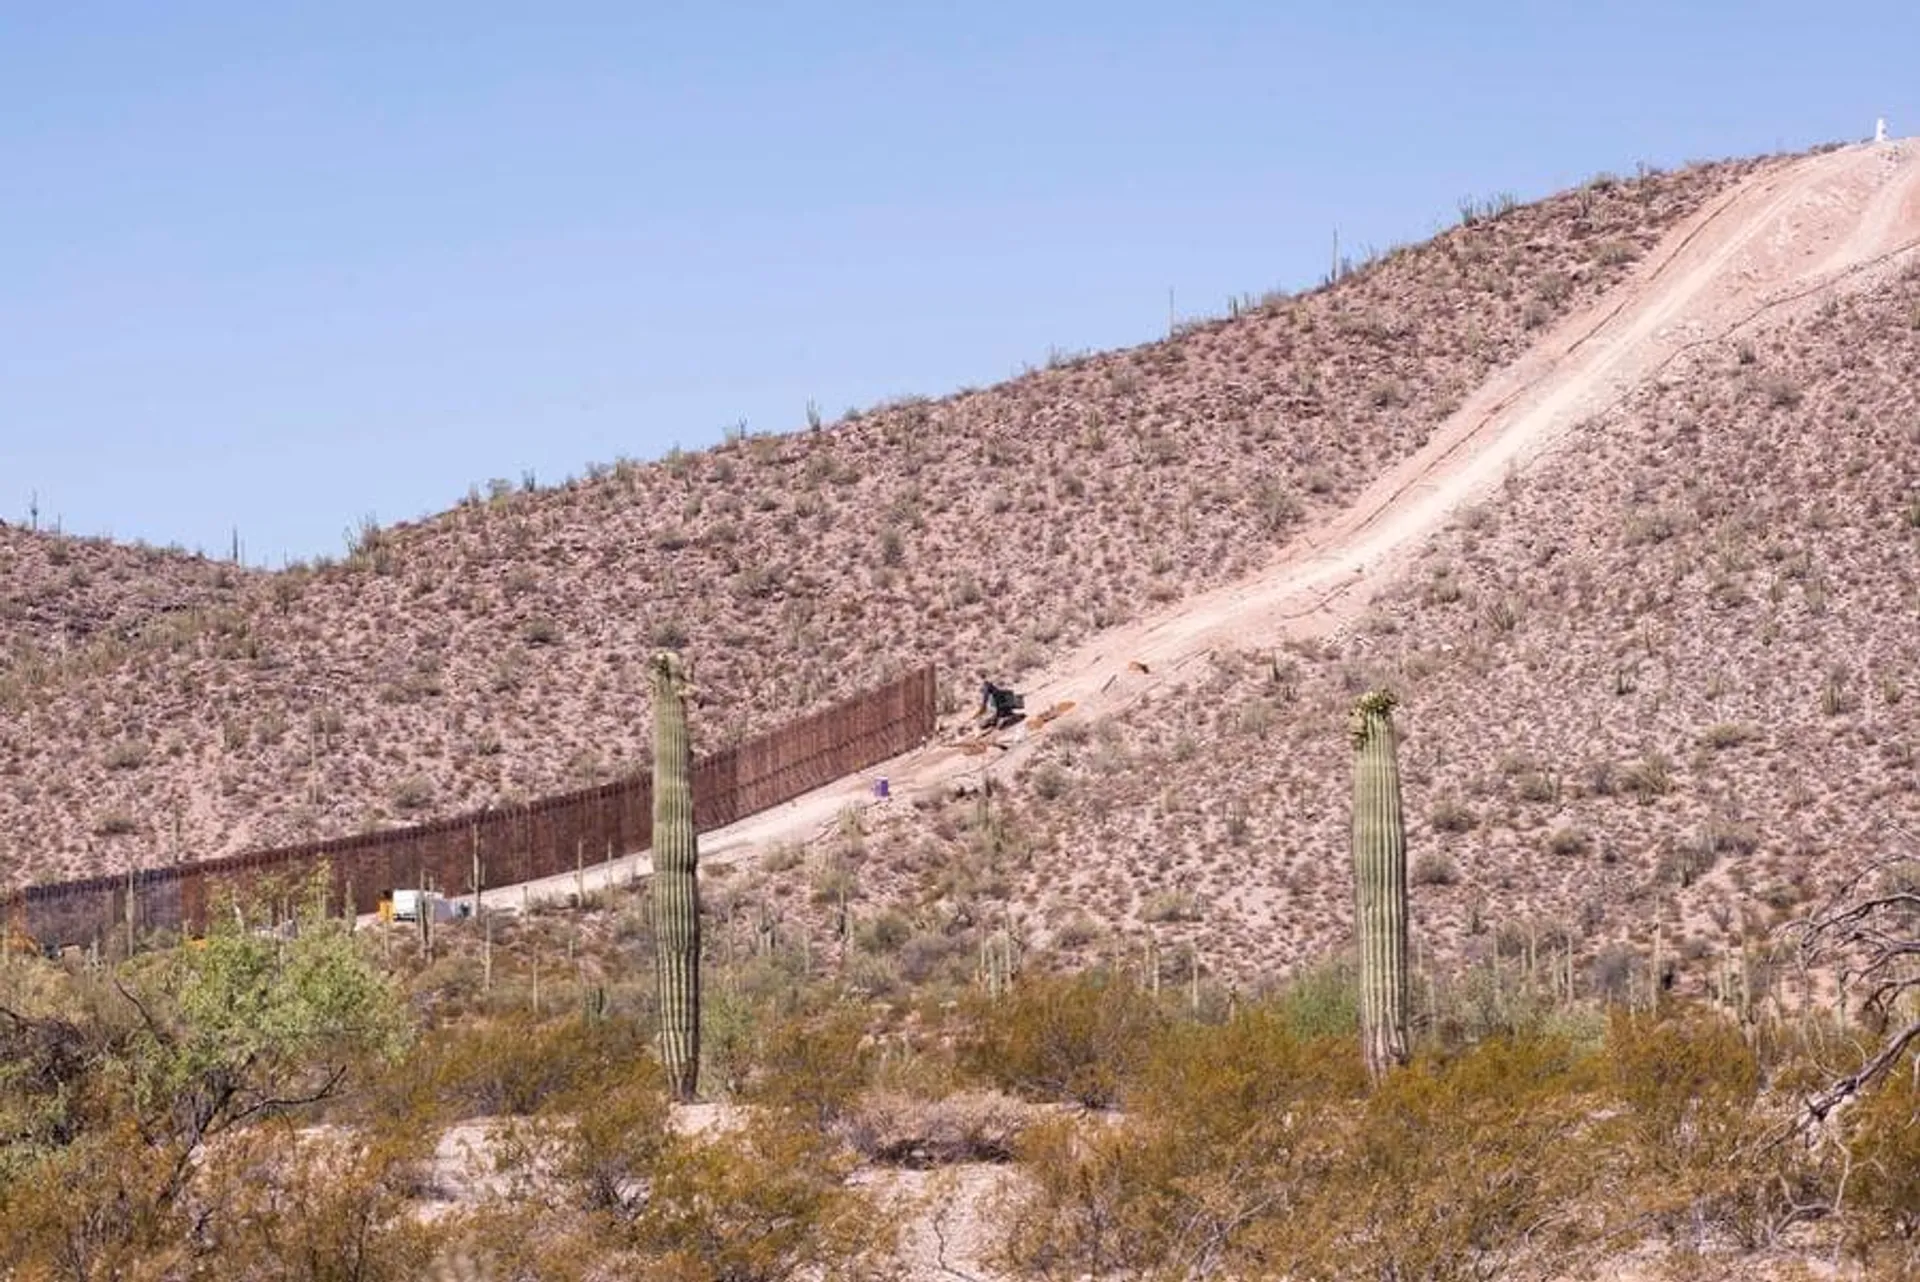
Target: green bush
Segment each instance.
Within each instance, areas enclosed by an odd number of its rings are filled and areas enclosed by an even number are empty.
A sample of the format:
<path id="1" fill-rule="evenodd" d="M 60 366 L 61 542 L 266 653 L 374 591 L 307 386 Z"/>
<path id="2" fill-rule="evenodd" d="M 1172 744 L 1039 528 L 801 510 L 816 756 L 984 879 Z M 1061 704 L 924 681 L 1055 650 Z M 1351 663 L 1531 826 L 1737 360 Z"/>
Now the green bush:
<path id="1" fill-rule="evenodd" d="M 1315 965 L 1296 974 L 1280 991 L 1277 997 L 1279 1015 L 1295 1037 L 1303 1039 L 1326 1037 L 1356 1037 L 1359 1020 L 1357 975 L 1351 958 L 1345 957 Z"/>

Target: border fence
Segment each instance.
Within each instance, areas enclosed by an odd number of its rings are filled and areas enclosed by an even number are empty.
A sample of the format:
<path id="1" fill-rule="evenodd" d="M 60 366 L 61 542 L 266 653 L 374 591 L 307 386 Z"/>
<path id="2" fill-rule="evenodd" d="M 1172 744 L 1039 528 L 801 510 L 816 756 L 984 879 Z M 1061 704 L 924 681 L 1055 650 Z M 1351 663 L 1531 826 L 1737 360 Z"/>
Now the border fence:
<path id="1" fill-rule="evenodd" d="M 24 888 L 0 896 L 0 919 L 42 948 L 105 943 L 154 931 L 198 933 L 205 929 L 209 907 L 225 896 L 324 873 L 330 911 L 374 912 L 382 896 L 396 888 L 429 887 L 450 895 L 462 895 L 564 873 L 649 848 L 653 781 L 644 773 L 603 785 L 445 818 L 412 827 L 351 835 L 207 860 Z M 692 776 L 697 831 L 720 828 L 917 746 L 933 734 L 936 717 L 936 671 L 927 665 L 836 705 L 697 759 Z"/>

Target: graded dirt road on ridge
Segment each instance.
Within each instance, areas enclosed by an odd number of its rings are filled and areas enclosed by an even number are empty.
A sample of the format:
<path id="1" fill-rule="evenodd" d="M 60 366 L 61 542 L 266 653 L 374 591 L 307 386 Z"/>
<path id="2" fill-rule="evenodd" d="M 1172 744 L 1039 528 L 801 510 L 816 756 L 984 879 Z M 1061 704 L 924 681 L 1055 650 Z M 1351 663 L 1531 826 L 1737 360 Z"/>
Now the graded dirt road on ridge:
<path id="1" fill-rule="evenodd" d="M 1555 445 L 1575 426 L 1615 406 L 1634 389 L 1688 359 L 1692 349 L 1808 311 L 1834 290 L 1862 288 L 1910 261 L 1920 243 L 1920 140 L 1852 145 L 1763 168 L 1678 227 L 1618 289 L 1546 333 L 1528 352 L 1473 393 L 1412 456 L 1374 481 L 1345 511 L 1302 532 L 1260 573 L 1098 636 L 1022 683 L 1030 712 L 1071 701 L 1070 720 L 1108 716 L 1142 699 L 1217 647 L 1273 647 L 1286 640 L 1323 638 L 1354 621 L 1427 536 Z M 940 741 L 702 838 L 702 855 L 719 859 L 774 842 L 804 841 L 834 822 L 845 808 L 873 802 L 871 780 L 885 776 L 896 799 L 943 789 L 983 772 L 1013 770 L 1045 733 L 1014 730 L 984 755 Z M 578 879 L 568 875 L 487 894 L 503 906 L 572 892 Z M 645 854 L 586 871 L 587 889 L 646 871 Z"/>

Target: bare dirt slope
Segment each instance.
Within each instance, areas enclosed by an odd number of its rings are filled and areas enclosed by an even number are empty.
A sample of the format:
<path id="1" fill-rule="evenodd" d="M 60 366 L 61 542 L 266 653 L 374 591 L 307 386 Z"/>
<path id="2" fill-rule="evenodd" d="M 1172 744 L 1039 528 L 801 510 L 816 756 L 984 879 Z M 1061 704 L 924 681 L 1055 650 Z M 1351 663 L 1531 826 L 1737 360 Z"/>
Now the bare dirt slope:
<path id="1" fill-rule="evenodd" d="M 1847 474 L 1896 497 L 1914 484 L 1912 440 L 1899 438 L 1905 379 L 1893 362 L 1911 330 L 1912 249 L 1920 239 L 1920 148 L 1894 144 L 1841 149 L 1756 175 L 1679 226 L 1616 293 L 1554 328 L 1518 362 L 1474 393 L 1417 452 L 1282 551 L 1266 571 L 1092 639 L 1027 684 L 1029 711 L 1072 705 L 1038 733 L 1012 732 L 986 754 L 946 741 L 881 768 L 896 795 L 926 799 L 929 811 L 880 841 L 903 867 L 940 856 L 936 797 L 987 768 L 1027 784 L 1013 795 L 1049 834 L 1032 842 L 1029 887 L 1012 897 L 1038 925 L 1087 909 L 1110 922 L 1153 916 L 1151 896 L 1180 890 L 1211 903 L 1205 923 L 1172 923 L 1250 971 L 1311 956 L 1340 938 L 1345 884 L 1325 852 L 1338 849 L 1339 704 L 1356 682 L 1381 678 L 1413 691 L 1410 793 L 1418 816 L 1453 789 L 1467 820 L 1442 816 L 1429 835 L 1469 828 L 1432 871 L 1433 939 L 1454 949 L 1491 913 L 1559 931 L 1584 914 L 1617 933 L 1648 934 L 1657 903 L 1623 920 L 1655 874 L 1672 882 L 1689 849 L 1745 842 L 1715 769 L 1686 761 L 1705 734 L 1722 748 L 1790 709 L 1689 707 L 1686 731 L 1662 735 L 1681 794 L 1646 807 L 1632 780 L 1633 719 L 1672 720 L 1672 693 L 1625 712 L 1580 703 L 1577 721 L 1555 724 L 1553 683 L 1525 675 L 1585 664 L 1584 701 L 1621 699 L 1594 677 L 1634 609 L 1565 611 L 1551 583 L 1516 592 L 1504 585 L 1552 560 L 1538 545 L 1603 548 L 1584 569 L 1618 595 L 1636 587 L 1636 563 L 1652 559 L 1631 527 L 1645 494 L 1615 486 L 1640 450 L 1647 427 L 1696 413 L 1712 449 L 1645 460 L 1639 489 L 1660 477 L 1770 497 L 1766 465 L 1741 475 L 1745 404 L 1777 410 L 1834 374 L 1833 360 L 1861 359 L 1861 385 L 1821 391 L 1831 413 L 1797 424 L 1768 424 L 1782 483 L 1804 484 L 1793 467 L 1846 452 L 1861 459 Z M 1868 500 L 1827 538 L 1883 547 L 1877 559 L 1855 547 L 1830 570 L 1834 617 L 1804 621 L 1794 664 L 1816 673 L 1853 650 L 1889 670 L 1913 672 L 1913 586 L 1842 572 L 1913 563 L 1911 524 Z M 718 835 L 708 848 L 719 855 L 820 834 L 871 789 L 855 779 Z M 1896 734 L 1881 754 L 1892 776 L 1849 765 L 1850 778 L 1912 820 L 1911 751 Z M 1721 869 L 1718 899 L 1699 891 L 1668 927 L 1671 942 L 1758 890 Z M 1845 322 L 1894 346 L 1821 354 L 1810 338 Z M 1466 596 L 1473 607 L 1434 620 L 1434 636 L 1394 635 L 1429 622 L 1403 606 Z M 1408 576 L 1417 560 L 1431 580 L 1434 540 L 1461 542 L 1436 594 Z M 1487 650 L 1522 629 L 1516 608 L 1540 647 L 1496 667 Z M 1790 788 L 1777 759 L 1741 804 L 1770 805 Z M 1767 626 L 1732 618 L 1722 645 L 1738 686 L 1743 637 Z M 1694 525 L 1672 555 L 1728 547 L 1726 531 Z M 1260 758 L 1294 754 L 1307 764 L 1288 780 L 1262 783 Z M 1803 365 L 1752 369 L 1769 343 L 1811 354 Z M 1537 856 L 1555 845 L 1623 866 L 1597 869 L 1567 857 L 1541 869 Z M 1531 799 L 1512 824 L 1482 823 L 1476 812 L 1509 803 Z M 1590 831 L 1570 817 L 1582 799 L 1611 806 Z M 1888 626 L 1847 619 L 1892 601 Z M 1723 390 L 1709 371 L 1721 362 L 1740 376 Z M 1272 833 L 1248 808 L 1288 817 Z M 1607 769 L 1611 751 L 1620 779 L 1573 776 Z M 1568 760 L 1579 737 L 1594 739 L 1588 756 Z M 1862 404 L 1881 412 L 1871 423 L 1855 421 Z M 1799 711 L 1819 717 L 1817 689 Z M 1688 671 L 1713 656 L 1696 645 Z M 1773 535 L 1793 539 L 1791 516 Z"/>

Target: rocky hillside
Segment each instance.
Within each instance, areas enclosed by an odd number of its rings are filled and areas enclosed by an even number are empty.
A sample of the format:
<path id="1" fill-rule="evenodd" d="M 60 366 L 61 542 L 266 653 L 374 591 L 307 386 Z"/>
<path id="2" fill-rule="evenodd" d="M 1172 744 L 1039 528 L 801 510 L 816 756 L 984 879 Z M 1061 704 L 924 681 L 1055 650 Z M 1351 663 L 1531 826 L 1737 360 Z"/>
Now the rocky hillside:
<path id="1" fill-rule="evenodd" d="M 1533 207 L 1483 209 L 1423 246 L 1397 251 L 1306 297 L 1273 299 L 1148 347 L 1058 362 L 1012 382 L 935 401 L 904 401 L 789 436 L 754 437 L 644 465 L 618 461 L 558 488 L 523 493 L 502 483 L 419 525 L 361 529 L 344 561 L 270 575 L 12 529 L 0 531 L 6 658 L 0 677 L 0 876 L 12 884 L 359 830 L 590 783 L 633 767 L 645 749 L 641 661 L 658 644 L 682 645 L 694 657 L 708 701 L 697 732 L 708 744 L 768 726 L 912 663 L 933 659 L 955 675 L 982 664 L 1016 675 L 1074 639 L 1255 567 L 1313 515 L 1337 507 L 1384 466 L 1406 455 L 1487 373 L 1512 359 L 1542 326 L 1597 299 L 1671 226 L 1760 162 L 1740 162 L 1622 181 L 1604 177 Z"/>
<path id="2" fill-rule="evenodd" d="M 861 876 L 879 902 L 912 903 L 931 921 L 1015 919 L 1027 939 L 1138 951 L 1151 931 L 1169 959 L 1196 945 L 1206 967 L 1247 979 L 1320 957 L 1350 935 L 1345 714 L 1355 692 L 1383 683 L 1399 691 L 1415 920 L 1421 950 L 1444 959 L 1573 953 L 1582 984 L 1626 983 L 1623 943 L 1648 956 L 1658 929 L 1664 957 L 1694 989 L 1723 983 L 1717 970 L 1878 853 L 1920 852 L 1920 737 L 1913 714 L 1920 668 L 1920 268 L 1786 328 L 1703 347 L 1437 536 L 1355 632 L 1329 644 L 1216 653 L 1159 700 L 1092 726 L 1060 726 L 988 818 L 976 797 L 925 808 L 865 837 Z"/>
<path id="3" fill-rule="evenodd" d="M 147 545 L 125 545 L 98 538 L 70 538 L 0 521 L 0 659 L 0 694 L 10 706 L 26 706 L 25 682 L 49 659 L 82 653 L 98 643 L 136 640 L 165 620 L 240 608 L 264 576 L 232 564 Z"/>

